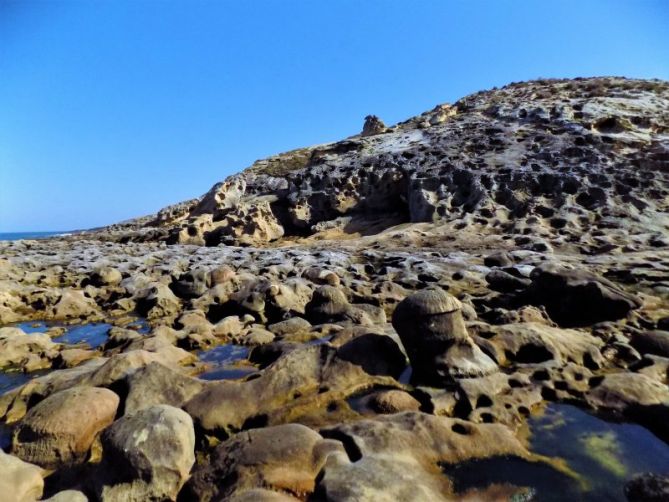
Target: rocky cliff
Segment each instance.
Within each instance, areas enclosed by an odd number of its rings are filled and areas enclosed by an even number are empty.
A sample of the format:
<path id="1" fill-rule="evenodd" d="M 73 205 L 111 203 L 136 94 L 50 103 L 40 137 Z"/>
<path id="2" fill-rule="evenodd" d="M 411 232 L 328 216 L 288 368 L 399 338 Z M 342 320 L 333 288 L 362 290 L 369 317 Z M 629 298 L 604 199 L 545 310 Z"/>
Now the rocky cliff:
<path id="1" fill-rule="evenodd" d="M 540 80 L 472 94 L 451 105 L 439 105 L 430 111 L 388 128 L 376 117 L 367 117 L 363 133 L 338 142 L 303 148 L 258 161 L 249 168 L 218 183 L 201 198 L 166 208 L 125 238 L 138 239 L 161 239 L 171 243 L 207 245 L 262 245 L 283 239 L 328 236 L 376 232 L 401 223 L 430 222 L 458 238 L 503 235 L 520 243 L 530 241 L 540 247 L 575 245 L 587 252 L 609 250 L 619 246 L 652 246 L 664 241 L 668 223 L 669 131 L 669 83 L 609 77 L 568 80 Z"/>

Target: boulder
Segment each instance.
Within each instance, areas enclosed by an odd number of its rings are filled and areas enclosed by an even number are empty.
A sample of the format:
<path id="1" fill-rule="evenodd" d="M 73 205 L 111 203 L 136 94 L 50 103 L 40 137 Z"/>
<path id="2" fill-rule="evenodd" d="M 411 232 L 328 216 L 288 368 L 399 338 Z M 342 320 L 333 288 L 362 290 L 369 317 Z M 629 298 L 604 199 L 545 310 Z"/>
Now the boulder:
<path id="1" fill-rule="evenodd" d="M 453 465 L 472 460 L 503 456 L 510 456 L 529 460 L 534 458 L 509 429 L 499 424 L 476 424 L 456 419 L 435 416 L 417 412 L 405 412 L 321 429 L 321 436 L 340 440 L 346 447 L 347 455 L 332 454 L 323 469 L 315 495 L 316 500 L 338 501 L 357 500 L 368 502 L 374 501 L 453 500 L 448 495 L 451 490 L 449 481 L 442 471 L 443 465 Z"/>
<path id="2" fill-rule="evenodd" d="M 156 405 L 125 416 L 118 420 L 102 434 L 102 460 L 96 471 L 93 482 L 97 495 L 107 502 L 139 502 L 147 500 L 175 500 L 181 488 L 188 478 L 189 472 L 195 461 L 194 449 L 195 439 L 193 424 L 190 416 L 181 410 L 167 405 Z"/>
<path id="3" fill-rule="evenodd" d="M 76 490 L 66 490 L 59 492 L 47 499 L 44 499 L 43 502 L 88 502 L 88 499 L 85 494 L 80 491 Z"/>
<path id="4" fill-rule="evenodd" d="M 77 385 L 84 384 L 96 370 L 103 366 L 107 360 L 103 358 L 97 358 L 86 362 L 74 368 L 52 371 L 45 375 L 36 377 L 19 387 L 7 392 L 0 397 L 0 416 L 9 423 L 13 423 L 21 419 L 27 412 L 29 407 L 58 391 L 70 388 Z"/>
<path id="5" fill-rule="evenodd" d="M 88 453 L 98 433 L 113 422 L 119 403 L 119 397 L 113 392 L 107 389 L 91 387 L 77 387 L 55 393 L 34 406 L 21 421 L 13 432 L 12 453 L 24 460 L 48 468 L 55 468 L 83 460 Z"/>
<path id="6" fill-rule="evenodd" d="M 526 289 L 532 282 L 531 280 L 517 277 L 503 270 L 493 270 L 486 275 L 485 278 L 490 288 L 495 291 L 502 292 L 509 292 Z"/>
<path id="7" fill-rule="evenodd" d="M 0 329 L 0 369 L 11 368 L 23 368 L 29 362 L 31 362 L 31 369 L 43 368 L 50 367 L 52 358 L 53 359 L 58 355 L 58 345 L 51 341 L 51 338 L 45 334 L 37 333 L 28 335 L 19 328 L 15 327 L 4 327 Z"/>
<path id="8" fill-rule="evenodd" d="M 32 502 L 41 498 L 44 486 L 43 475 L 43 471 L 40 467 L 24 461 L 15 456 L 6 453 L 0 448 L 0 499 L 15 502 Z"/>
<path id="9" fill-rule="evenodd" d="M 115 268 L 111 267 L 102 267 L 95 270 L 90 274 L 89 279 L 90 284 L 97 287 L 112 286 L 117 286 L 121 283 L 123 278 L 121 272 Z"/>
<path id="10" fill-rule="evenodd" d="M 136 298 L 137 306 L 137 310 L 140 314 L 148 319 L 156 319 L 164 317 L 173 317 L 180 311 L 181 305 L 179 300 L 170 289 L 167 285 L 160 283 L 155 283 L 147 288 L 139 292 Z"/>
<path id="11" fill-rule="evenodd" d="M 217 500 L 227 500 L 231 497 L 242 500 L 241 495 L 248 490 L 261 488 L 296 494 L 307 495 L 314 490 L 316 478 L 330 455 L 335 452 L 344 453 L 344 448 L 340 442 L 325 439 L 316 432 L 302 425 L 296 424 L 288 424 L 241 432 L 217 447 L 214 451 L 209 462 L 197 468 L 184 490 L 185 498 L 205 502 Z M 266 500 L 284 500 L 270 497 Z"/>
<path id="12" fill-rule="evenodd" d="M 239 316 L 235 315 L 225 317 L 216 323 L 213 328 L 213 335 L 227 338 L 237 337 L 242 332 L 244 325 Z"/>
<path id="13" fill-rule="evenodd" d="M 245 490 L 240 492 L 236 492 L 229 500 L 232 502 L 297 502 L 301 500 L 297 498 L 282 492 L 277 492 L 260 488 L 253 488 L 255 489 Z"/>
<path id="14" fill-rule="evenodd" d="M 387 390 L 375 393 L 370 400 L 370 406 L 377 412 L 381 414 L 392 414 L 407 411 L 418 411 L 422 404 L 407 392 L 400 390 Z"/>
<path id="15" fill-rule="evenodd" d="M 467 333 L 462 314 L 462 304 L 454 297 L 440 289 L 425 289 L 406 298 L 397 307 L 393 315 L 392 324 L 399 335 L 406 350 L 413 369 L 412 379 L 416 382 L 426 384 L 442 385 L 454 379 L 487 375 L 497 371 L 497 365 L 472 340 Z"/>
<path id="16" fill-rule="evenodd" d="M 386 375 L 398 378 L 406 366 L 406 357 L 402 350 L 394 339 L 389 336 L 373 333 L 368 333 L 356 337 L 344 344 L 338 349 L 337 354 L 339 358 L 360 366 L 367 374 L 374 375 Z"/>
<path id="17" fill-rule="evenodd" d="M 586 396 L 586 400 L 589 405 L 598 410 L 607 410 L 625 413 L 631 413 L 637 409 L 660 404 L 669 403 L 669 388 L 664 384 L 642 374 L 629 372 L 618 372 L 599 377 L 592 383 L 593 387 Z"/>
<path id="18" fill-rule="evenodd" d="M 387 130 L 386 126 L 380 118 L 374 115 L 366 115 L 361 136 L 370 136 L 383 133 Z"/>
<path id="19" fill-rule="evenodd" d="M 395 388 L 399 385 L 392 377 L 367 374 L 361 366 L 337 357 L 337 348 L 325 345 L 300 346 L 286 352 L 261 372 L 259 377 L 246 381 L 223 381 L 213 382 L 184 405 L 184 409 L 192 416 L 198 426 L 210 433 L 225 435 L 239 431 L 246 424 L 277 425 L 290 422 L 321 423 L 343 417 L 334 412 L 339 411 L 349 418 L 355 416 L 345 404 L 346 397 L 376 385 Z"/>
<path id="20" fill-rule="evenodd" d="M 600 322 L 624 318 L 632 310 L 640 307 L 642 303 L 636 296 L 626 293 L 612 282 L 581 269 L 568 269 L 549 261 L 537 267 L 531 273 L 532 284 L 522 296 L 527 303 L 545 306 L 552 320 L 565 327 L 586 326 Z"/>
<path id="21" fill-rule="evenodd" d="M 153 362 L 136 371 L 127 378 L 128 393 L 125 402 L 124 414 L 131 414 L 149 407 L 160 404 L 170 405 L 179 408 L 194 396 L 203 390 L 206 385 L 204 381 L 185 375 L 158 362 Z"/>
<path id="22" fill-rule="evenodd" d="M 240 339 L 240 343 L 243 345 L 254 346 L 262 345 L 270 343 L 274 340 L 275 336 L 272 332 L 265 329 L 261 327 L 256 326 L 248 329 Z"/>
<path id="23" fill-rule="evenodd" d="M 44 489 L 43 470 L 39 467 L 24 461 L 17 457 L 6 453 L 0 448 L 0 499 L 3 500 L 21 502 L 30 502 L 40 499 Z"/>
<path id="24" fill-rule="evenodd" d="M 292 317 L 292 318 L 269 325 L 267 329 L 276 335 L 276 336 L 281 337 L 288 335 L 294 335 L 298 333 L 308 332 L 312 327 L 311 323 L 300 317 Z"/>
<path id="25" fill-rule="evenodd" d="M 202 269 L 195 269 L 182 274 L 177 280 L 173 281 L 170 287 L 172 290 L 178 297 L 186 299 L 191 299 L 199 297 L 207 291 L 211 285 L 211 277 L 209 271 Z"/>
<path id="26" fill-rule="evenodd" d="M 632 335 L 631 344 L 636 349 L 642 354 L 650 354 L 665 357 L 669 357 L 669 331 L 654 330 L 656 331 L 649 331 L 639 332 Z"/>
<path id="27" fill-rule="evenodd" d="M 597 338 L 589 334 L 571 329 L 561 329 L 533 322 L 500 325 L 491 327 L 486 337 L 488 343 L 495 347 L 497 360 L 501 364 L 510 362 L 518 364 L 537 364 L 546 363 L 562 365 L 568 362 L 573 362 L 579 365 L 591 368 L 597 368 L 603 365 L 604 359 L 600 352 L 603 343 Z"/>
<path id="28" fill-rule="evenodd" d="M 488 267 L 505 267 L 512 266 L 514 263 L 513 257 L 508 253 L 504 251 L 500 251 L 487 256 L 484 259 L 484 265 Z"/>
<path id="29" fill-rule="evenodd" d="M 51 318 L 60 320 L 75 319 L 84 319 L 99 314 L 99 308 L 93 299 L 85 296 L 83 291 L 77 290 L 63 290 L 62 294 L 55 305 L 50 309 L 49 314 Z"/>
<path id="30" fill-rule="evenodd" d="M 305 312 L 308 320 L 313 323 L 318 324 L 328 322 L 335 322 L 344 318 L 346 313 L 350 306 L 348 300 L 342 290 L 333 286 L 325 285 L 317 288 L 314 292 L 311 301 L 306 305 Z"/>
<path id="31" fill-rule="evenodd" d="M 54 361 L 54 367 L 61 368 L 72 368 L 86 361 L 99 356 L 99 352 L 87 349 L 71 348 L 73 349 L 67 349 L 60 351 Z"/>

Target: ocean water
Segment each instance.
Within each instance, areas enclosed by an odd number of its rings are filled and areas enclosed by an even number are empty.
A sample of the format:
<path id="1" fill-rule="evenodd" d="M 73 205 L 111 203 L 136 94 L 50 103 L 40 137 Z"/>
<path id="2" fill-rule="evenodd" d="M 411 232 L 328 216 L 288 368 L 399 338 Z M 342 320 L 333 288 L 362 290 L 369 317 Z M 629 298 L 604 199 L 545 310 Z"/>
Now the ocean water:
<path id="1" fill-rule="evenodd" d="M 0 241 L 9 241 L 25 239 L 37 239 L 44 238 L 57 235 L 61 235 L 67 232 L 59 231 L 53 231 L 49 232 L 18 232 L 0 233 Z"/>

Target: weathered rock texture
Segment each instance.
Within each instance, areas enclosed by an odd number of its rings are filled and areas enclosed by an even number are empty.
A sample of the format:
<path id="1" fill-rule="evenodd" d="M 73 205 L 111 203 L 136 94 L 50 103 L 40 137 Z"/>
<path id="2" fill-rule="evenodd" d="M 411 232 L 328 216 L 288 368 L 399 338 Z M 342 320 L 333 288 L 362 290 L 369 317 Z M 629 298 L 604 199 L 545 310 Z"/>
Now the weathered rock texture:
<path id="1" fill-rule="evenodd" d="M 0 386 L 0 420 L 13 436 L 12 455 L 0 455 L 0 493 L 53 496 L 107 500 L 375 501 L 527 499 L 528 492 L 509 481 L 477 491 L 459 491 L 454 468 L 500 462 L 538 466 L 554 483 L 572 486 L 588 499 L 587 486 L 563 459 L 537 457 L 526 438 L 527 418 L 551 402 L 565 402 L 647 427 L 664 441 L 669 438 L 669 83 L 613 78 L 530 81 L 475 94 L 392 126 L 368 116 L 362 134 L 334 143 L 304 148 L 267 158 L 220 182 L 200 198 L 165 208 L 155 215 L 67 237 L 0 244 Z M 632 479 L 626 488 L 629 497 L 663 497 L 667 480 L 652 473 Z M 70 323 L 108 322 L 99 342 L 69 343 Z M 48 326 L 4 325 L 37 320 L 57 323 Z M 19 458 L 54 471 L 42 483 L 42 471 Z M 624 480 L 611 480 L 622 496 Z"/>
<path id="2" fill-rule="evenodd" d="M 355 229 L 352 219 L 396 216 L 399 222 L 441 222 L 451 229 L 484 235 L 504 233 L 542 245 L 540 238 L 559 244 L 577 244 L 593 251 L 628 245 L 662 244 L 667 221 L 666 208 L 669 88 L 665 82 L 610 78 L 536 81 L 473 94 L 451 105 L 444 105 L 389 128 L 376 117 L 367 117 L 363 134 L 339 142 L 296 150 L 258 162 L 249 169 L 214 186 L 200 201 L 161 212 L 156 218 L 114 228 L 131 239 L 145 240 L 163 236 L 170 242 L 215 245 L 221 243 L 262 244 L 288 236 L 310 235 L 335 224 Z M 106 239 L 119 234 L 105 231 Z"/>

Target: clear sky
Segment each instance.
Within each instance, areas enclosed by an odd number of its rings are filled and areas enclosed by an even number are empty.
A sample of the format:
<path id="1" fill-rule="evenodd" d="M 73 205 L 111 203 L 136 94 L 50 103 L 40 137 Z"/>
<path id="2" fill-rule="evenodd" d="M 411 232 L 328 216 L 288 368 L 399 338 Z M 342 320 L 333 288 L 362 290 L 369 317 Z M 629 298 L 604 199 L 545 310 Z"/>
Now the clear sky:
<path id="1" fill-rule="evenodd" d="M 311 0 L 163 1 L 119 0 L 56 1 L 0 0 L 0 231 L 65 230 L 97 226 L 153 212 L 166 205 L 203 194 L 212 184 L 268 155 L 302 146 L 336 140 L 360 132 L 364 116 L 373 112 L 389 124 L 482 89 L 531 78 L 606 75 L 669 79 L 669 0 L 535 0 L 477 1 Z"/>

